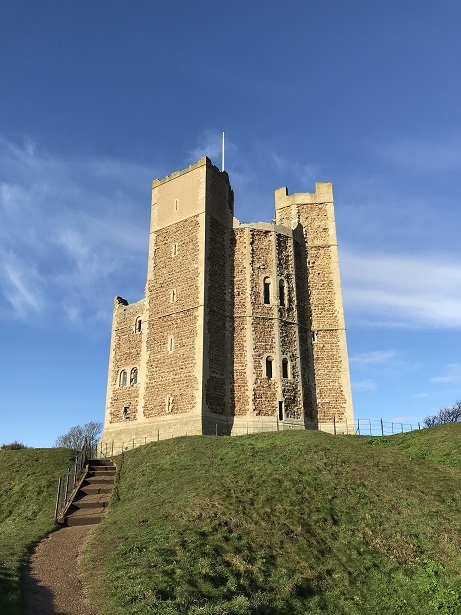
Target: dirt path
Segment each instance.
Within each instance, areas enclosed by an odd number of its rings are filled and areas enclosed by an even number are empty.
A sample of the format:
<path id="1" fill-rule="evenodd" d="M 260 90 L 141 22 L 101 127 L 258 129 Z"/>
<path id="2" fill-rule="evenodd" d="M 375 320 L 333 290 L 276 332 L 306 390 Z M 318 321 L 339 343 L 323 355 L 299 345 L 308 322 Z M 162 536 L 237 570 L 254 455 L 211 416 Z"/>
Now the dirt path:
<path id="1" fill-rule="evenodd" d="M 29 563 L 24 572 L 22 580 L 22 588 L 25 606 L 24 615 L 98 615 L 98 611 L 86 600 L 84 589 L 80 580 L 78 570 L 79 556 L 92 531 L 96 526 L 84 526 L 64 527 L 51 534 L 39 543 L 32 554 Z"/>

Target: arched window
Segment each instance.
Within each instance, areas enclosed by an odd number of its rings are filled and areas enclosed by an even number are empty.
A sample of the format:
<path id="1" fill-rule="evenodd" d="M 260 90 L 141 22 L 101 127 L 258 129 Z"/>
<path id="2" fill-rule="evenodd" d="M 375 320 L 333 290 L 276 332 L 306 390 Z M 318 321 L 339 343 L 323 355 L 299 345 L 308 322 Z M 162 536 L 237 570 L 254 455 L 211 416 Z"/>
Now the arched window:
<path id="1" fill-rule="evenodd" d="M 136 318 L 135 325 L 135 331 L 136 333 L 140 333 L 142 329 L 142 319 L 140 316 Z"/>
<path id="2" fill-rule="evenodd" d="M 279 302 L 281 307 L 285 307 L 285 284 L 284 280 L 280 280 L 279 283 Z"/>
<path id="3" fill-rule="evenodd" d="M 287 379 L 290 377 L 289 374 L 289 361 L 287 358 L 283 358 L 282 361 L 282 377 L 283 379 Z"/>
<path id="4" fill-rule="evenodd" d="M 265 368 L 266 376 L 268 379 L 272 379 L 273 374 L 273 370 L 272 366 L 273 362 L 273 358 L 271 356 L 267 356 L 265 362 Z"/>
<path id="5" fill-rule="evenodd" d="M 130 385 L 136 385 L 138 381 L 138 369 L 135 367 L 134 366 L 131 370 L 130 375 Z"/>
<path id="6" fill-rule="evenodd" d="M 127 374 L 126 370 L 122 370 L 120 373 L 119 380 L 119 385 L 120 387 L 124 387 L 127 386 Z"/>
<path id="7" fill-rule="evenodd" d="M 271 285 L 271 281 L 269 277 L 265 277 L 263 281 L 263 298 L 264 304 L 268 305 L 270 304 L 271 294 L 270 289 Z"/>
<path id="8" fill-rule="evenodd" d="M 131 416 L 130 410 L 130 406 L 128 405 L 123 407 L 123 418 L 125 419 L 129 419 Z"/>

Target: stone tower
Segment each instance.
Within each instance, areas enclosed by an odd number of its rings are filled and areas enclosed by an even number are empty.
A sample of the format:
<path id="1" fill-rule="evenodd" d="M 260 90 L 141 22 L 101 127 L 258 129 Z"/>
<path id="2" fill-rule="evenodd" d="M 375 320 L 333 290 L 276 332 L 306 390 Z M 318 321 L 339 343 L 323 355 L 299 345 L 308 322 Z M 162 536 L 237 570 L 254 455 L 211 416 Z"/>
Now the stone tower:
<path id="1" fill-rule="evenodd" d="M 114 305 L 105 423 L 101 446 L 137 443 L 184 434 L 239 433 L 294 427 L 344 428 L 346 421 L 353 419 L 331 184 L 317 184 L 315 194 L 304 193 L 288 196 L 286 187 L 276 191 L 276 223 L 241 224 L 233 215 L 233 194 L 227 173 L 219 171 L 206 157 L 196 164 L 153 183 L 148 269 L 145 299 L 131 305 L 117 296 Z"/>

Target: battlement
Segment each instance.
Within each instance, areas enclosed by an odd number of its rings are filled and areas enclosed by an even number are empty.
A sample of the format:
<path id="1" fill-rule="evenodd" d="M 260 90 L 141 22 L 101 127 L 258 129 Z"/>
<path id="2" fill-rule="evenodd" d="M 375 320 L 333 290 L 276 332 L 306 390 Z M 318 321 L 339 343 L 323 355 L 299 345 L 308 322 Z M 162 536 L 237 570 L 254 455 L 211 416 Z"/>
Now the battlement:
<path id="1" fill-rule="evenodd" d="M 276 210 L 285 207 L 293 205 L 312 204 L 329 203 L 333 203 L 333 197 L 332 182 L 319 182 L 315 184 L 316 188 L 315 193 L 295 193 L 289 196 L 287 187 L 281 187 L 275 191 L 275 206 Z"/>
<path id="2" fill-rule="evenodd" d="M 190 166 L 185 169 L 176 171 L 162 179 L 155 179 L 152 183 L 152 188 L 155 188 L 178 178 L 179 177 L 191 172 L 204 166 L 206 166 L 215 172 L 225 181 L 229 184 L 229 177 L 226 171 L 220 171 L 218 167 L 214 165 L 208 157 L 204 156 L 196 163 Z"/>

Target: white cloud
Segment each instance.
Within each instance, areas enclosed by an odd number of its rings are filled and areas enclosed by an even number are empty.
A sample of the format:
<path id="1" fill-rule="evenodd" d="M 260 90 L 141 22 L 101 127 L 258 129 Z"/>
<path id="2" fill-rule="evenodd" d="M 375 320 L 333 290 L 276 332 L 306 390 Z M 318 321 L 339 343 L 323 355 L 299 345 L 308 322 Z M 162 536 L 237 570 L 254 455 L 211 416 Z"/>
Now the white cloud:
<path id="1" fill-rule="evenodd" d="M 319 181 L 322 169 L 320 165 L 316 163 L 301 163 L 298 161 L 294 161 L 283 158 L 275 152 L 272 152 L 271 156 L 271 160 L 277 172 L 286 177 L 293 177 L 297 183 L 302 186 L 312 186 L 311 190 L 315 188 L 315 183 Z"/>
<path id="2" fill-rule="evenodd" d="M 197 145 L 187 152 L 191 159 L 188 164 L 194 164 L 201 158 L 205 156 L 211 159 L 213 163 L 217 165 L 221 168 L 222 152 L 222 131 L 207 129 L 199 137 Z M 236 147 L 226 135 L 225 140 L 225 166 L 227 171 L 227 165 L 228 156 L 235 152 Z"/>
<path id="3" fill-rule="evenodd" d="M 461 328 L 461 263 L 440 254 L 428 254 L 417 256 L 386 254 L 382 252 L 370 253 L 346 250 L 342 250 L 340 259 L 345 306 L 350 318 L 363 324 L 379 326 L 417 328 Z"/>
<path id="4" fill-rule="evenodd" d="M 441 376 L 435 377 L 431 379 L 431 382 L 437 383 L 448 384 L 457 384 L 461 383 L 461 364 L 456 363 L 454 364 L 450 364 L 447 366 L 447 370 L 445 374 Z"/>
<path id="5" fill-rule="evenodd" d="M 365 353 L 350 357 L 349 362 L 352 364 L 359 366 L 363 366 L 373 364 L 380 364 L 384 363 L 388 361 L 396 356 L 396 352 L 393 350 L 389 350 L 387 351 L 373 351 Z"/>
<path id="6" fill-rule="evenodd" d="M 377 390 L 377 386 L 376 383 L 371 380 L 364 380 L 356 382 L 352 382 L 352 387 L 354 390 L 361 391 L 373 391 Z"/>
<path id="7" fill-rule="evenodd" d="M 456 136 L 451 135 L 446 137 L 440 137 L 436 140 L 421 139 L 401 136 L 379 144 L 370 145 L 371 150 L 378 156 L 390 162 L 400 169 L 405 168 L 433 174 L 447 171 L 449 172 L 461 170 L 461 140 Z"/>
<path id="8" fill-rule="evenodd" d="M 117 160 L 102 159 L 60 158 L 44 151 L 30 142 L 19 145 L 0 138 L 0 295 L 3 299 L 0 306 L 0 317 L 26 319 L 33 314 L 34 321 L 64 316 L 74 324 L 110 316 L 113 294 L 135 294 L 130 300 L 138 299 L 144 289 L 150 206 L 150 184 L 153 178 L 164 175 L 162 170 Z"/>
<path id="9" fill-rule="evenodd" d="M 409 415 L 406 415 L 402 416 L 398 416 L 391 419 L 392 422 L 399 423 L 410 423 L 415 421 L 415 419 L 413 416 Z"/>

